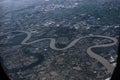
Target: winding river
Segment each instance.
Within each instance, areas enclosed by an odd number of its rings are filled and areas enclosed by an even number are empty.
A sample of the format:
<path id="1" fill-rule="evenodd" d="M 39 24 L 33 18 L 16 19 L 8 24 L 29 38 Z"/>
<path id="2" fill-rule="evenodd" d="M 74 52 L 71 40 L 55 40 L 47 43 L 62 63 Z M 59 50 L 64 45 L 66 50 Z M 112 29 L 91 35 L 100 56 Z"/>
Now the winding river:
<path id="1" fill-rule="evenodd" d="M 104 44 L 97 45 L 91 46 L 87 48 L 87 54 L 91 57 L 95 59 L 100 62 L 103 66 L 105 66 L 108 71 L 108 72 L 112 74 L 114 69 L 114 66 L 111 64 L 110 64 L 108 60 L 107 60 L 103 57 L 92 51 L 92 48 L 107 47 L 115 45 L 118 41 L 116 38 L 106 36 L 98 35 L 92 35 L 81 37 L 78 38 L 73 40 L 74 41 L 70 41 L 72 42 L 65 47 L 63 48 L 58 48 L 55 46 L 56 40 L 53 38 L 46 38 L 35 40 L 36 41 L 27 42 L 31 37 L 32 32 L 22 31 L 12 31 L 15 32 L 20 32 L 28 34 L 27 35 L 27 37 L 23 40 L 22 40 L 21 44 L 25 45 L 29 45 L 40 41 L 46 40 L 50 40 L 50 44 L 49 44 L 51 49 L 59 51 L 60 50 L 64 50 L 70 48 L 75 45 L 78 41 L 82 39 L 94 37 L 95 38 L 104 38 L 112 40 L 112 43 Z"/>

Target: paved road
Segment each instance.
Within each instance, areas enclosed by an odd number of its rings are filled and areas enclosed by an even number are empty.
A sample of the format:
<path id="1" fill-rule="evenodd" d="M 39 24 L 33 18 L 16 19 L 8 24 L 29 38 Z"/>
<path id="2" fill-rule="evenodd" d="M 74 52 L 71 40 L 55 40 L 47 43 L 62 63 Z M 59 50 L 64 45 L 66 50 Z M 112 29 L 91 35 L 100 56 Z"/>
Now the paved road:
<path id="1" fill-rule="evenodd" d="M 32 32 L 21 31 L 17 31 L 15 32 L 20 32 L 28 34 L 27 35 L 27 36 L 21 43 L 21 44 L 28 45 L 41 41 L 46 40 L 50 40 L 50 48 L 54 49 L 55 50 L 64 50 L 70 48 L 75 45 L 78 41 L 82 39 L 94 37 L 95 38 L 104 38 L 109 39 L 113 41 L 112 43 L 104 44 L 97 45 L 91 46 L 88 48 L 87 49 L 87 54 L 91 57 L 95 59 L 105 66 L 108 71 L 108 72 L 112 74 L 114 69 L 114 66 L 110 64 L 108 60 L 107 60 L 103 57 L 99 55 L 96 54 L 98 53 L 96 53 L 91 50 L 92 48 L 107 47 L 115 45 L 118 41 L 116 38 L 105 36 L 99 35 L 95 35 L 80 37 L 78 38 L 73 40 L 72 42 L 65 47 L 63 48 L 58 48 L 55 46 L 56 40 L 53 38 L 46 38 L 35 40 L 36 41 L 27 42 L 31 37 Z"/>

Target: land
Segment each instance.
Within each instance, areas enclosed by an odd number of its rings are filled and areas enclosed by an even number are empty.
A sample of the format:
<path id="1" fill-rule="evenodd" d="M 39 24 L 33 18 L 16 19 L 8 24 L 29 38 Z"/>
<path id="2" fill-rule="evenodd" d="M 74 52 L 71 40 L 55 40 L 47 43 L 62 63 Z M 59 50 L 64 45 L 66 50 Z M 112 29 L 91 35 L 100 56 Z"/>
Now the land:
<path id="1" fill-rule="evenodd" d="M 95 1 L 91 0 L 91 2 L 87 0 L 44 0 L 46 1 L 39 0 L 35 1 L 35 2 L 31 0 L 28 4 L 23 3 L 19 4 L 17 2 L 13 2 L 19 5 L 14 5 L 10 7 L 9 6 L 7 2 L 1 1 L 0 4 L 2 13 L 0 13 L 0 61 L 5 71 L 8 75 L 11 80 L 105 80 L 111 77 L 114 69 L 116 65 L 119 35 L 120 29 L 119 20 L 120 22 L 119 7 L 119 0 L 115 0 L 103 1 L 99 2 L 98 0 Z M 11 8 L 15 6 L 17 8 Z"/>

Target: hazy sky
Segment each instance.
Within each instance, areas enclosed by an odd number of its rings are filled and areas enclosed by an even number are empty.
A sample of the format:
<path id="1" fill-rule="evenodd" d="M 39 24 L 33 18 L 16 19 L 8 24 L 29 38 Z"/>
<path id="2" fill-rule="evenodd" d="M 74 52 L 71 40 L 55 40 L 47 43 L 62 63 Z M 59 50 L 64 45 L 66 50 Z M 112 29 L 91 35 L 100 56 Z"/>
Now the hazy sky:
<path id="1" fill-rule="evenodd" d="M 14 10 L 15 9 L 23 8 L 28 6 L 34 4 L 42 0 L 4 0 L 0 2 L 0 6 L 2 6 L 3 9 L 6 10 L 7 9 L 7 10 L 10 10 L 13 9 Z M 43 0 L 42 1 L 43 1 Z"/>

